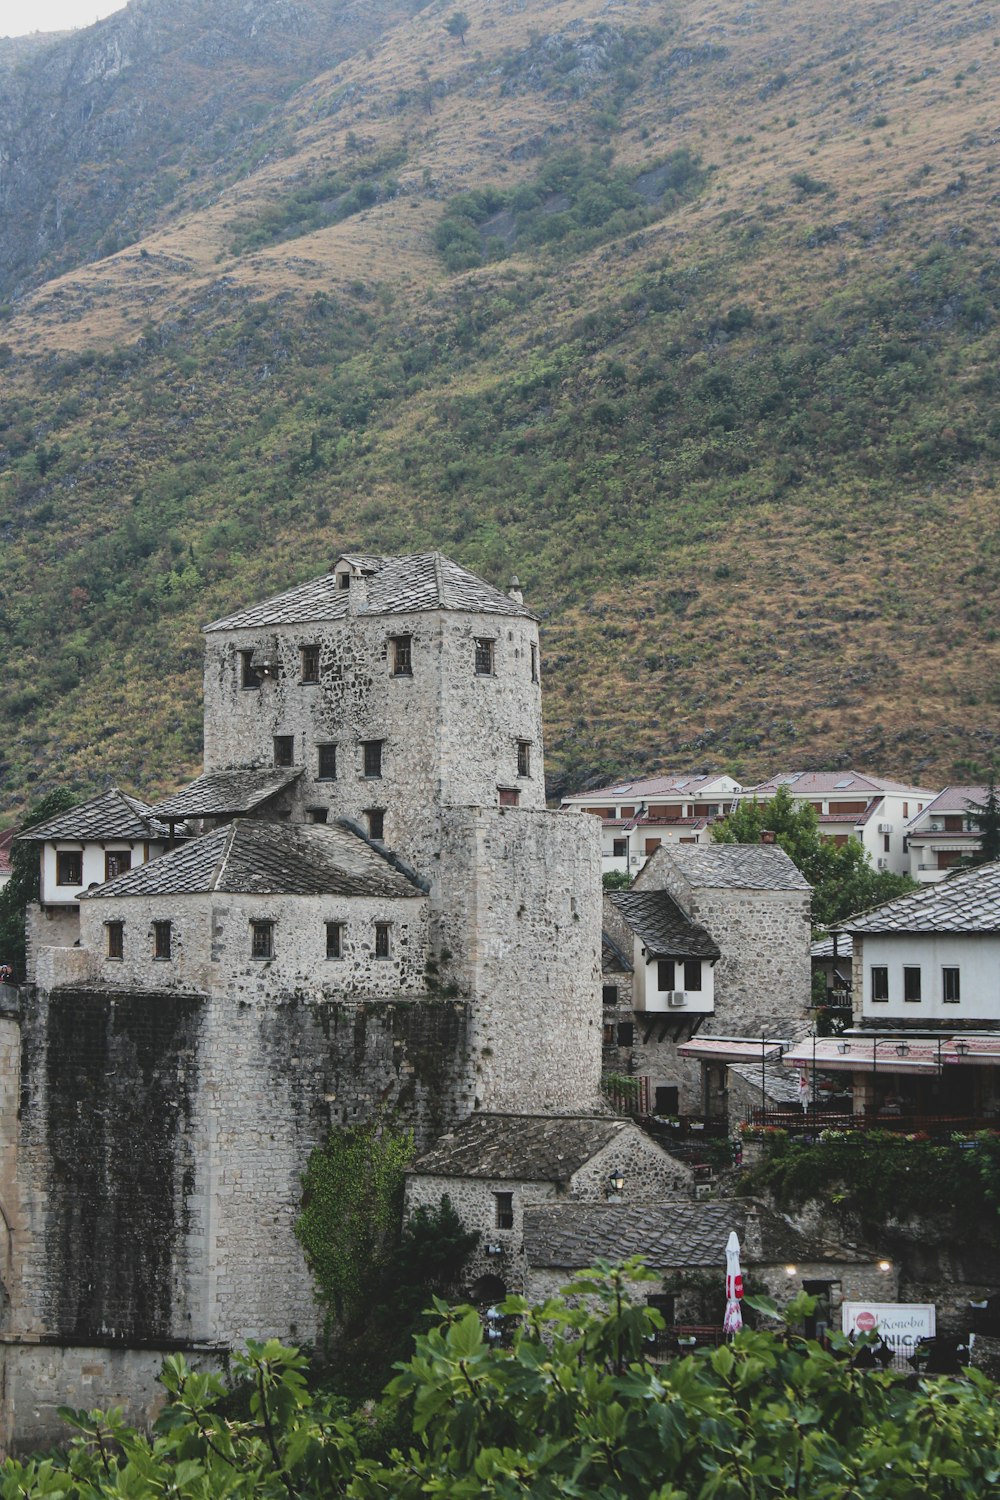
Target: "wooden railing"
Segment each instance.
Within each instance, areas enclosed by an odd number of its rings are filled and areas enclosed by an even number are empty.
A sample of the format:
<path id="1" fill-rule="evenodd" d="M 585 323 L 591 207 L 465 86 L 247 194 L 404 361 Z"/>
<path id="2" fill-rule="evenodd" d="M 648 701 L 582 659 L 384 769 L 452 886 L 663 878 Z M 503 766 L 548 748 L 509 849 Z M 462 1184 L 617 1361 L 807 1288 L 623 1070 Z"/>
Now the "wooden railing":
<path id="1" fill-rule="evenodd" d="M 802 1109 L 778 1110 L 751 1107 L 747 1114 L 744 1123 L 755 1128 L 776 1128 L 802 1133 L 814 1133 L 828 1129 L 854 1132 L 883 1131 L 905 1134 L 947 1135 L 954 1133 L 968 1133 L 986 1129 L 1000 1129 L 1000 1119 L 969 1114 L 877 1114 Z"/>

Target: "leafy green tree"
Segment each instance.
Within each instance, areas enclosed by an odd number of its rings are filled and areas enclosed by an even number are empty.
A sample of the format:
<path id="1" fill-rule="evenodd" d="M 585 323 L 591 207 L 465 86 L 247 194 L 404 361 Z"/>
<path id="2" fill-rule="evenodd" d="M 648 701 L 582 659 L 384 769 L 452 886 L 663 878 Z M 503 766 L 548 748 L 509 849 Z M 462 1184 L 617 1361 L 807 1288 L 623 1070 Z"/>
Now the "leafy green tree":
<path id="1" fill-rule="evenodd" d="M 813 887 L 812 914 L 814 926 L 823 930 L 852 914 L 883 903 L 917 888 L 908 876 L 874 870 L 860 842 L 850 839 L 839 847 L 821 836 L 817 813 L 810 804 L 793 799 L 786 786 L 781 786 L 769 802 L 745 801 L 731 814 L 712 825 L 711 835 L 714 842 L 757 844 L 766 829 L 775 832 L 777 844 L 786 852 Z"/>
<path id="2" fill-rule="evenodd" d="M 25 916 L 27 905 L 38 900 L 40 871 L 38 846 L 33 843 L 19 843 L 15 840 L 11 854 L 12 877 L 0 893 L 0 961 L 10 964 L 19 979 L 23 979 L 25 971 Z M 60 788 L 47 795 L 29 809 L 22 820 L 21 831 L 41 824 L 74 806 L 77 799 L 68 789 Z"/>
<path id="3" fill-rule="evenodd" d="M 649 1361 L 650 1335 L 663 1324 L 660 1314 L 633 1301 L 629 1289 L 653 1278 L 637 1261 L 615 1268 L 599 1265 L 538 1306 L 510 1297 L 502 1310 L 517 1321 L 510 1349 L 492 1348 L 476 1311 L 437 1303 L 438 1325 L 417 1339 L 414 1353 L 388 1388 L 381 1406 L 398 1419 L 398 1440 L 385 1451 L 372 1451 L 372 1409 L 348 1413 L 336 1399 L 309 1389 L 304 1356 L 272 1340 L 232 1356 L 231 1391 L 219 1375 L 194 1373 L 179 1355 L 166 1360 L 162 1377 L 168 1402 L 149 1437 L 124 1424 L 120 1412 L 64 1413 L 76 1433 L 67 1454 L 5 1463 L 0 1471 L 1 1500 L 133 1500 L 158 1494 L 184 1500 L 423 1500 L 430 1495 L 462 1500 L 772 1500 L 981 1500 L 1000 1484 L 1000 1404 L 996 1385 L 976 1370 L 963 1379 L 936 1376 L 909 1387 L 903 1376 L 857 1367 L 847 1339 L 834 1334 L 829 1350 L 793 1331 L 816 1303 L 802 1296 L 781 1315 L 772 1303 L 746 1299 L 778 1332 L 743 1330 L 732 1343 L 660 1364 Z"/>
<path id="4" fill-rule="evenodd" d="M 994 773 L 991 772 L 986 798 L 983 803 L 972 802 L 968 803 L 970 820 L 980 833 L 980 848 L 969 856 L 969 864 L 977 865 L 1000 859 L 1000 797 L 997 790 Z"/>
<path id="5" fill-rule="evenodd" d="M 631 884 L 631 879 L 626 871 L 608 871 L 602 875 L 602 886 L 605 891 L 628 889 Z"/>
<path id="6" fill-rule="evenodd" d="M 452 37 L 457 37 L 463 46 L 465 45 L 465 36 L 470 26 L 470 19 L 464 11 L 455 11 L 444 24 L 447 31 Z"/>

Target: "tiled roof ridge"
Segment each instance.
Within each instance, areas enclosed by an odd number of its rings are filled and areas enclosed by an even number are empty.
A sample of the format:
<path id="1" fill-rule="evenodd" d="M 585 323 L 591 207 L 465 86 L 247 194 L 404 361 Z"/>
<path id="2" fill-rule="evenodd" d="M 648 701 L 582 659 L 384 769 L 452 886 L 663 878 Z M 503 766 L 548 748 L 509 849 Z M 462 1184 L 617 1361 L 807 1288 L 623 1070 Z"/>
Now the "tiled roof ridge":
<path id="1" fill-rule="evenodd" d="M 237 832 L 247 820 L 236 819 L 226 827 L 226 836 L 222 842 L 222 850 L 209 880 L 208 889 L 212 891 L 218 890 L 224 876 L 225 870 L 232 852 Z"/>

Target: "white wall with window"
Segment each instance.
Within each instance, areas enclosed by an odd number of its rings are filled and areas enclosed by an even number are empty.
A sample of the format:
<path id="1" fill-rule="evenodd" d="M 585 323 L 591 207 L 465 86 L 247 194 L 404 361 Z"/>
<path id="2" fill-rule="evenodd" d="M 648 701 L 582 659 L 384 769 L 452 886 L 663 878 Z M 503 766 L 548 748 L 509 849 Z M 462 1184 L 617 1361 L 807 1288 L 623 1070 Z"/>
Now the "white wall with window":
<path id="1" fill-rule="evenodd" d="M 930 934 L 861 934 L 855 937 L 855 964 L 861 971 L 863 1020 L 896 1023 L 902 1020 L 921 1023 L 1000 1022 L 1000 933 Z"/>
<path id="2" fill-rule="evenodd" d="M 80 893 L 140 865 L 164 851 L 166 844 L 141 841 L 110 840 L 106 842 L 70 840 L 43 843 L 40 870 L 40 901 L 43 906 L 60 905 L 75 906 Z"/>
<path id="3" fill-rule="evenodd" d="M 714 1010 L 714 976 L 712 962 L 706 958 L 655 958 L 644 955 L 641 943 L 637 940 L 634 960 L 635 976 L 635 1009 L 641 1012 L 663 1014 L 712 1014 Z"/>

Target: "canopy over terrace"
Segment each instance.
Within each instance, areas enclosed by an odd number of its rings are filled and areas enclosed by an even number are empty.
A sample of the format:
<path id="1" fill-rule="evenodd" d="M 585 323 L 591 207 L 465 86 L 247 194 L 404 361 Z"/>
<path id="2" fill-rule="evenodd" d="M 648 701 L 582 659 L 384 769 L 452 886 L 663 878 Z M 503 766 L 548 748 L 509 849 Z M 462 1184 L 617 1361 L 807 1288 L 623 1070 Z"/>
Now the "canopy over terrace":
<path id="1" fill-rule="evenodd" d="M 778 1060 L 791 1045 L 788 1039 L 701 1036 L 680 1045 L 677 1050 L 679 1056 L 709 1063 L 748 1063 Z"/>
<path id="2" fill-rule="evenodd" d="M 918 1075 L 936 1074 L 942 1067 L 975 1065 L 995 1067 L 1000 1065 L 1000 1035 L 915 1036 L 905 1032 L 859 1032 L 799 1041 L 783 1053 L 782 1061 L 786 1066 L 855 1073 L 876 1063 L 882 1072 Z"/>

